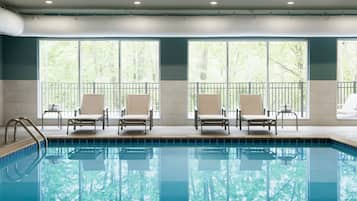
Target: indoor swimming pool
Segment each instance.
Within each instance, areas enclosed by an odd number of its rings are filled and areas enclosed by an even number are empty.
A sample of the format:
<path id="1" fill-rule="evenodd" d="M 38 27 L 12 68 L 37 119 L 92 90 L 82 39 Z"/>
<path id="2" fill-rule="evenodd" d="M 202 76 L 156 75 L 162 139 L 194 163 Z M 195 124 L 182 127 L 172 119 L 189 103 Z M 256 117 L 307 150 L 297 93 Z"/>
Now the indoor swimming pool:
<path id="1" fill-rule="evenodd" d="M 173 143 L 157 144 L 136 143 L 132 144 L 98 143 L 80 143 L 52 142 L 46 152 L 42 148 L 43 154 L 38 155 L 35 147 L 24 150 L 9 157 L 0 159 L 0 200 L 4 201 L 29 200 L 95 200 L 150 201 L 163 200 L 167 201 L 182 200 L 201 201 L 254 200 L 258 201 L 267 200 L 312 200 L 316 201 L 341 200 L 357 200 L 357 159 L 356 151 L 350 148 L 344 149 L 331 143 L 319 144 L 274 144 L 254 143 L 242 144 L 238 143 L 224 144 L 219 143 L 209 144 L 181 144 L 177 145 Z"/>

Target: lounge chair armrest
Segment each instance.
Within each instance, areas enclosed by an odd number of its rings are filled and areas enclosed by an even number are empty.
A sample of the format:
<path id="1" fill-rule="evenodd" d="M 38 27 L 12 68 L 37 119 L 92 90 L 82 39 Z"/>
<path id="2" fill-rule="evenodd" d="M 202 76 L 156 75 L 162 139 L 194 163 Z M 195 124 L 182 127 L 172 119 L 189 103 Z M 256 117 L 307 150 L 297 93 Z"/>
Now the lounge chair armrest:
<path id="1" fill-rule="evenodd" d="M 126 107 L 122 107 L 121 112 L 121 116 L 123 117 L 125 115 L 126 111 Z"/>
<path id="2" fill-rule="evenodd" d="M 104 117 L 108 116 L 109 110 L 106 106 L 103 110 L 103 115 Z"/>
<path id="3" fill-rule="evenodd" d="M 225 107 L 221 107 L 221 114 L 226 117 L 226 111 Z"/>
<path id="4" fill-rule="evenodd" d="M 150 107 L 148 113 L 149 111 L 150 118 L 153 114 L 153 109 L 154 108 Z"/>
<path id="5" fill-rule="evenodd" d="M 153 109 L 154 108 L 150 107 L 149 112 L 150 121 L 154 120 L 153 119 Z"/>
<path id="6" fill-rule="evenodd" d="M 194 112 L 194 125 L 197 130 L 198 128 L 198 109 L 199 108 L 195 107 Z"/>
<path id="7" fill-rule="evenodd" d="M 268 110 L 264 108 L 264 115 L 267 115 L 269 118 L 270 114 L 270 110 Z"/>
<path id="8" fill-rule="evenodd" d="M 74 110 L 74 115 L 75 117 L 81 113 L 80 108 L 78 108 Z"/>
<path id="9" fill-rule="evenodd" d="M 242 119 L 242 112 L 240 108 L 238 108 L 240 107 L 236 108 L 236 127 L 238 127 L 238 123 L 239 121 L 239 125 L 241 129 Z"/>
<path id="10" fill-rule="evenodd" d="M 241 118 L 241 114 L 242 112 L 240 108 L 237 108 L 236 110 L 236 114 L 237 120 L 239 118 L 240 119 Z"/>

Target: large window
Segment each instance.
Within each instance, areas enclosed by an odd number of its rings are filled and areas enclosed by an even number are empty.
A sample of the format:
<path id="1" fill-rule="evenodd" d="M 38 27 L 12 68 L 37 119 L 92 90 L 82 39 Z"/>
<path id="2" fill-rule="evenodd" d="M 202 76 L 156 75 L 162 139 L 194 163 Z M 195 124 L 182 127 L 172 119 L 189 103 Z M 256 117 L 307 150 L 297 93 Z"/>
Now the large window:
<path id="1" fill-rule="evenodd" d="M 65 116 L 72 115 L 75 108 L 79 107 L 82 95 L 90 93 L 104 94 L 106 107 L 108 107 L 112 117 L 118 116 L 120 112 L 120 108 L 125 105 L 126 97 L 127 94 L 150 94 L 155 117 L 159 117 L 159 42 L 152 40 L 140 40 L 136 41 L 130 40 L 125 41 L 111 40 L 42 40 L 39 42 L 40 76 L 40 95 L 39 114 L 48 107 L 49 104 L 59 104 Z"/>
<path id="2" fill-rule="evenodd" d="M 356 103 L 357 99 L 357 84 L 357 40 L 353 40 L 349 39 L 350 40 L 338 40 L 338 44 L 337 73 L 337 119 L 357 119 L 357 109 L 356 111 L 357 105 Z"/>
<path id="3" fill-rule="evenodd" d="M 189 42 L 189 97 L 188 116 L 192 117 L 193 108 L 196 103 L 197 94 L 204 93 L 211 93 L 220 94 L 222 98 L 222 102 L 228 110 L 228 114 L 233 118 L 236 108 L 238 107 L 240 94 L 258 94 L 264 96 L 265 107 L 274 113 L 280 110 L 284 105 L 288 105 L 302 117 L 308 117 L 307 102 L 307 70 L 308 66 L 307 57 L 307 42 L 303 40 L 286 41 L 246 40 L 227 41 L 219 40 L 215 41 L 209 40 L 193 40 Z"/>

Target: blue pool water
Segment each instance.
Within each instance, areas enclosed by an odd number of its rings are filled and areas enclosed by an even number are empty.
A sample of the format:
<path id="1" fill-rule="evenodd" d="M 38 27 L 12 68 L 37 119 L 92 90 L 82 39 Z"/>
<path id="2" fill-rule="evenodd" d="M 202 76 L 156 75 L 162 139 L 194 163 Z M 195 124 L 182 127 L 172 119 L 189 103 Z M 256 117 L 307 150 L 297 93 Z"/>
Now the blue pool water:
<path id="1" fill-rule="evenodd" d="M 35 200 L 49 201 L 78 200 L 107 200 L 140 201 L 144 200 L 155 201 L 179 201 L 190 200 L 194 201 L 223 200 L 241 201 L 262 200 L 300 201 L 307 200 L 319 201 L 340 200 L 357 200 L 357 158 L 354 151 L 346 153 L 329 145 L 317 146 L 280 145 L 276 146 L 261 144 L 239 145 L 183 145 L 147 146 L 143 144 L 131 145 L 105 145 L 101 144 L 81 145 L 73 145 L 64 144 L 50 146 L 45 154 L 39 156 L 34 148 L 4 160 L 0 160 L 0 201 Z"/>

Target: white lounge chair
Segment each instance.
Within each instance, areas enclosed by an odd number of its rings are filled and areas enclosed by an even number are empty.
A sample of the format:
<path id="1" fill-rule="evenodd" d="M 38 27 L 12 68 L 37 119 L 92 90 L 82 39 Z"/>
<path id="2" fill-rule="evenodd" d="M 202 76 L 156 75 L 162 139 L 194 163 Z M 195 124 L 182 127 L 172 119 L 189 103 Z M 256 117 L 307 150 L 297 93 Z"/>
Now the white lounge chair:
<path id="1" fill-rule="evenodd" d="M 276 160 L 276 153 L 275 153 L 268 148 L 240 148 L 236 150 L 239 155 L 236 157 L 240 158 L 240 170 L 245 171 L 259 171 L 262 169 L 263 161 L 266 160 Z"/>
<path id="2" fill-rule="evenodd" d="M 226 130 L 228 126 L 228 134 L 230 134 L 229 120 L 226 116 L 226 112 L 224 108 L 222 107 L 221 103 L 221 99 L 219 95 L 213 95 L 207 94 L 203 95 L 198 95 L 198 107 L 195 108 L 195 127 L 197 131 L 199 124 L 201 127 L 201 133 L 202 131 L 202 127 L 205 126 L 220 126 L 224 127 L 225 131 Z"/>
<path id="3" fill-rule="evenodd" d="M 345 102 L 340 109 L 337 110 L 337 114 L 340 115 L 349 116 L 354 117 L 352 116 L 357 116 L 357 94 L 353 94 L 349 95 Z"/>
<path id="4" fill-rule="evenodd" d="M 211 171 L 220 170 L 221 168 L 221 161 L 225 161 L 229 160 L 229 149 L 225 148 L 217 147 L 208 147 L 206 148 L 196 148 L 195 151 L 195 158 L 199 160 L 198 169 L 200 170 L 207 171 Z"/>
<path id="5" fill-rule="evenodd" d="M 75 110 L 73 118 L 68 119 L 67 124 L 67 133 L 68 135 L 68 130 L 70 125 L 73 125 L 75 131 L 77 125 L 82 126 L 88 125 L 92 125 L 94 126 L 94 130 L 96 130 L 96 125 L 97 121 L 101 121 L 103 122 L 102 127 L 104 131 L 105 125 L 106 120 L 108 125 L 109 118 L 108 115 L 108 111 L 109 110 L 104 107 L 104 95 L 90 94 L 87 94 L 83 95 L 81 107 L 77 110 Z"/>
<path id="6" fill-rule="evenodd" d="M 68 154 L 68 159 L 73 160 L 79 160 L 82 164 L 83 170 L 86 171 L 105 171 L 105 164 L 104 162 L 105 158 L 104 154 L 105 150 L 100 148 L 77 148 L 69 153 Z"/>
<path id="7" fill-rule="evenodd" d="M 133 148 L 128 147 L 126 148 L 121 148 L 119 154 L 119 159 L 127 161 L 128 166 L 128 170 L 145 171 L 149 171 L 150 169 L 150 161 L 153 157 L 153 148 L 143 148 L 139 147 Z"/>
<path id="8" fill-rule="evenodd" d="M 269 132 L 271 127 L 271 126 L 275 126 L 275 132 L 277 135 L 277 123 L 275 118 L 269 117 L 269 111 L 267 111 L 267 115 L 263 105 L 263 100 L 261 96 L 259 95 L 240 95 L 240 108 L 237 109 L 237 114 L 239 114 L 237 117 L 236 121 L 237 125 L 239 119 L 239 123 L 240 131 L 242 128 L 242 123 L 243 121 L 247 122 L 248 130 L 248 135 L 250 130 L 249 131 L 250 126 L 268 126 Z"/>
<path id="9" fill-rule="evenodd" d="M 149 124 L 149 129 L 151 130 L 153 126 L 153 111 L 150 106 L 150 96 L 148 95 L 128 95 L 127 98 L 126 107 L 122 109 L 121 116 L 119 120 L 118 131 L 118 135 L 119 133 L 119 126 L 122 131 L 124 126 L 125 127 L 131 125 L 142 125 L 146 126 L 144 131 L 146 135 L 146 127 L 148 122 Z"/>

